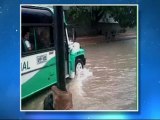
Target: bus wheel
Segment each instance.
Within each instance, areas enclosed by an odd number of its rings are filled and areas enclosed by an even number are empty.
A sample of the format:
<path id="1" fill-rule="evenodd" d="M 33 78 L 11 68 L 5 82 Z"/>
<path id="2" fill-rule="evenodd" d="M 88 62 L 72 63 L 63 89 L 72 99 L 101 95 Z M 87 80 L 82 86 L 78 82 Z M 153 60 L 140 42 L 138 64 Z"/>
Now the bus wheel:
<path id="1" fill-rule="evenodd" d="M 45 99 L 43 105 L 43 109 L 46 110 L 54 110 L 54 105 L 53 107 L 54 104 L 53 97 L 52 93 L 48 95 Z"/>
<path id="2" fill-rule="evenodd" d="M 75 66 L 75 70 L 76 76 L 78 73 L 79 75 L 82 70 L 84 66 L 82 60 L 81 59 L 77 59 L 76 62 Z"/>

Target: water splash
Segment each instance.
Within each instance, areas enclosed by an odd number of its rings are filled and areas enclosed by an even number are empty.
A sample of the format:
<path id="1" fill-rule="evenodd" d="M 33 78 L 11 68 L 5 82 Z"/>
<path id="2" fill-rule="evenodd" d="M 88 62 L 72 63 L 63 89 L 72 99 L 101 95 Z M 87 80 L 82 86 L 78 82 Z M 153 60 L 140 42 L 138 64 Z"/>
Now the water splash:
<path id="1" fill-rule="evenodd" d="M 81 96 L 85 95 L 84 90 L 83 92 L 83 87 L 84 81 L 90 80 L 89 79 L 89 77 L 93 76 L 93 74 L 89 69 L 85 68 L 83 70 L 78 73 L 78 75 L 75 75 L 77 76 L 73 79 L 71 81 L 69 84 L 69 91 L 70 91 L 76 96 Z"/>

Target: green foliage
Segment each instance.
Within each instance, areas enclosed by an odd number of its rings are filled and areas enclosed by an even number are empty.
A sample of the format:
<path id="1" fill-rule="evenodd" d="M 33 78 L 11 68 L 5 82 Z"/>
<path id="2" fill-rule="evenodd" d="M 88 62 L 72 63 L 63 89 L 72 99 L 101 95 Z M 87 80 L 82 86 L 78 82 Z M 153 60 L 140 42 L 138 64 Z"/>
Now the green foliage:
<path id="1" fill-rule="evenodd" d="M 111 17 L 113 17 L 115 21 L 117 21 L 120 25 L 120 26 L 125 28 L 128 27 L 132 27 L 136 26 L 137 22 L 137 7 L 135 6 L 124 6 L 120 7 L 116 6 L 118 7 L 111 7 L 110 9 L 110 13 Z"/>
<path id="2" fill-rule="evenodd" d="M 99 20 L 104 19 L 108 19 L 104 16 L 106 16 L 106 14 L 110 14 L 110 18 L 111 17 L 116 21 L 118 22 L 120 26 L 125 28 L 126 27 L 132 27 L 136 26 L 137 16 L 136 17 L 137 11 L 137 7 L 135 6 L 73 6 L 75 7 L 70 7 L 68 11 L 67 12 L 67 18 L 68 22 L 76 24 L 84 24 L 95 25 L 97 24 Z"/>

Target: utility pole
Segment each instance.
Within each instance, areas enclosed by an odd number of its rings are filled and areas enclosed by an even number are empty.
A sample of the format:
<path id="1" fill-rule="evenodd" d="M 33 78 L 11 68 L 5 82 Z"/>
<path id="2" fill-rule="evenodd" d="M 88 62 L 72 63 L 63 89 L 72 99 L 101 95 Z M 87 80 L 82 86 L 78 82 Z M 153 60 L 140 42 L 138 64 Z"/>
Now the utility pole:
<path id="1" fill-rule="evenodd" d="M 64 29 L 63 14 L 63 10 L 62 6 L 58 6 L 54 8 L 55 17 L 54 18 L 54 29 L 55 35 L 54 33 L 55 39 L 56 52 L 56 56 L 57 76 L 58 88 L 63 91 L 66 91 L 66 87 L 65 72 L 65 53 L 64 38 Z"/>
<path id="2" fill-rule="evenodd" d="M 54 31 L 56 51 L 56 58 L 57 80 L 58 86 L 52 86 L 53 95 L 50 96 L 53 98 L 53 102 L 51 99 L 52 102 L 46 102 L 46 103 L 53 104 L 53 109 L 58 110 L 69 110 L 73 108 L 72 98 L 72 94 L 68 91 L 67 91 L 66 87 L 65 72 L 65 51 L 64 38 L 64 27 L 63 10 L 62 6 L 58 6 L 54 8 L 54 14 L 55 12 L 54 21 Z M 47 99 L 45 100 L 47 101 Z"/>

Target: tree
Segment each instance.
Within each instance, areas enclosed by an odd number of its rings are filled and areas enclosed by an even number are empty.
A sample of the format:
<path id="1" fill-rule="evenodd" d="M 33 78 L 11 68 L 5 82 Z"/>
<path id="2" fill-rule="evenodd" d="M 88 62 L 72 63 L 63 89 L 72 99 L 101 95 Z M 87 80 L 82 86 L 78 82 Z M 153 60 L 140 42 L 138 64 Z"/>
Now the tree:
<path id="1" fill-rule="evenodd" d="M 117 21 L 121 27 L 125 28 L 128 27 L 132 27 L 136 26 L 137 22 L 137 10 L 136 6 L 124 6 L 120 7 L 116 6 L 118 7 L 111 7 L 110 9 L 110 13 L 111 17 L 113 17 L 115 21 Z"/>
<path id="2" fill-rule="evenodd" d="M 103 19 L 107 19 L 106 14 L 110 14 L 110 18 L 111 17 L 116 21 L 118 22 L 120 26 L 124 28 L 128 27 L 132 27 L 136 26 L 137 22 L 137 17 L 136 15 L 137 11 L 137 7 L 135 6 L 73 6 L 75 7 L 70 7 L 70 8 L 67 12 L 67 19 L 70 21 L 67 21 L 75 24 L 79 24 L 83 23 L 92 25 L 97 25 L 98 22 L 103 18 Z"/>

